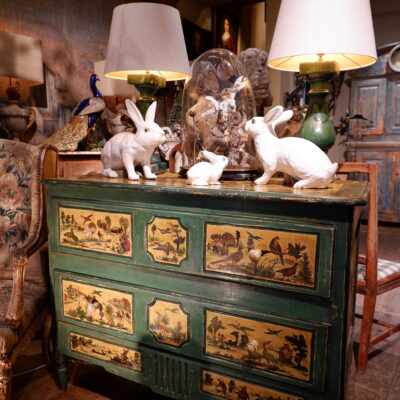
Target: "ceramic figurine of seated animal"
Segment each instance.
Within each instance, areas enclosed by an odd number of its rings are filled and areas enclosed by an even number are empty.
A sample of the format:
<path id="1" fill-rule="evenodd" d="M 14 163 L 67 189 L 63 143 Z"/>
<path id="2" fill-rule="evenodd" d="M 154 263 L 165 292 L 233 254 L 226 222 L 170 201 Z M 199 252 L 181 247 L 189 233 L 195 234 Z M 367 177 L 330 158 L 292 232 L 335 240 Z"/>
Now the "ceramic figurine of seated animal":
<path id="1" fill-rule="evenodd" d="M 293 187 L 298 189 L 309 188 L 326 188 L 334 178 L 338 166 L 337 163 L 332 163 L 324 152 L 313 143 L 305 139 L 296 137 L 288 137 L 279 139 L 274 131 L 276 126 L 289 120 L 292 117 L 293 111 L 283 111 L 283 106 L 276 106 L 263 117 L 256 117 L 250 120 L 246 123 L 245 128 L 249 135 L 253 137 L 255 144 L 257 153 L 262 164 L 264 172 L 262 176 L 254 181 L 255 184 L 266 184 L 275 172 L 283 172 L 300 179 Z"/>
<path id="2" fill-rule="evenodd" d="M 207 161 L 202 161 L 198 163 L 191 167 L 187 173 L 187 184 L 203 186 L 214 185 L 220 185 L 219 180 L 225 167 L 226 167 L 229 161 L 227 157 L 221 155 L 217 155 L 208 151 L 204 150 L 199 153 L 199 159 L 204 159 Z"/>
<path id="3" fill-rule="evenodd" d="M 129 115 L 135 124 L 137 130 L 135 134 L 128 132 L 122 132 L 115 135 L 107 142 L 102 151 L 101 158 L 103 165 L 102 175 L 109 177 L 118 177 L 116 170 L 126 169 L 129 180 L 138 180 L 139 176 L 135 170 L 135 166 L 139 164 L 143 167 L 144 175 L 146 179 L 157 179 L 156 175 L 151 171 L 150 162 L 151 156 L 157 146 L 165 142 L 165 133 L 158 124 L 154 122 L 157 103 L 153 102 L 147 110 L 145 120 L 136 106 L 131 100 L 127 99 L 126 104 Z"/>

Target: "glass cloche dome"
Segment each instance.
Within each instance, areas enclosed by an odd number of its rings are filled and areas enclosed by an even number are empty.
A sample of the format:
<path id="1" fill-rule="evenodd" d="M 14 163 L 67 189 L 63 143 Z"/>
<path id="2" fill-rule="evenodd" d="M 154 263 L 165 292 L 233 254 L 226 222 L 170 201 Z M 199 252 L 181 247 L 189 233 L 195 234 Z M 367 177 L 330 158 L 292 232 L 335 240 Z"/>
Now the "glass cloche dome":
<path id="1" fill-rule="evenodd" d="M 183 141 L 184 163 L 184 171 L 196 163 L 198 155 L 201 150 L 207 150 L 225 156 L 229 159 L 229 165 L 225 168 L 222 179 L 237 179 L 248 178 L 257 171 L 253 140 L 244 131 L 244 124 L 255 115 L 255 103 L 251 85 L 244 66 L 236 54 L 224 49 L 213 49 L 204 53 L 195 60 L 192 66 L 192 78 L 186 82 L 183 94 L 183 121 L 184 137 Z"/>

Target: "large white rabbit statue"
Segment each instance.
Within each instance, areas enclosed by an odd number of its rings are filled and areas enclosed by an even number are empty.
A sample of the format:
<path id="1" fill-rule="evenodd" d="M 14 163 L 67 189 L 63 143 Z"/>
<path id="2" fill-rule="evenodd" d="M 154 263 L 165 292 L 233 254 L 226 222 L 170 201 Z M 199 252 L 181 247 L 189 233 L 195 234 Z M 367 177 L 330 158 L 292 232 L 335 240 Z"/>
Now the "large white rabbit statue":
<path id="1" fill-rule="evenodd" d="M 151 156 L 157 146 L 165 142 L 165 133 L 158 124 L 154 122 L 157 103 L 153 102 L 147 110 L 145 120 L 136 106 L 131 100 L 127 99 L 125 102 L 129 114 L 135 125 L 137 130 L 135 134 L 128 132 L 121 132 L 112 137 L 105 145 L 102 151 L 101 158 L 103 165 L 102 175 L 109 177 L 118 177 L 117 170 L 126 169 L 129 180 L 138 180 L 139 176 L 135 170 L 135 166 L 141 165 L 146 179 L 157 179 L 156 175 L 151 171 L 150 162 Z"/>
<path id="2" fill-rule="evenodd" d="M 227 157 L 221 155 L 217 155 L 212 152 L 202 150 L 199 154 L 199 158 L 207 160 L 208 161 L 202 161 L 194 165 L 188 170 L 187 175 L 187 184 L 203 186 L 206 185 L 220 185 L 219 180 L 225 167 L 226 167 L 229 161 Z"/>
<path id="3" fill-rule="evenodd" d="M 292 117 L 293 111 L 283 111 L 283 106 L 276 106 L 263 117 L 257 117 L 253 118 L 246 123 L 245 128 L 249 135 L 253 137 L 257 153 L 262 164 L 264 172 L 262 176 L 254 181 L 255 184 L 266 184 L 275 172 L 283 172 L 300 179 L 294 186 L 294 188 L 326 188 L 334 178 L 338 167 L 337 163 L 332 163 L 324 152 L 317 146 L 313 143 L 305 139 L 296 137 L 288 137 L 280 139 L 276 136 L 275 129 L 276 126 L 289 120 Z"/>

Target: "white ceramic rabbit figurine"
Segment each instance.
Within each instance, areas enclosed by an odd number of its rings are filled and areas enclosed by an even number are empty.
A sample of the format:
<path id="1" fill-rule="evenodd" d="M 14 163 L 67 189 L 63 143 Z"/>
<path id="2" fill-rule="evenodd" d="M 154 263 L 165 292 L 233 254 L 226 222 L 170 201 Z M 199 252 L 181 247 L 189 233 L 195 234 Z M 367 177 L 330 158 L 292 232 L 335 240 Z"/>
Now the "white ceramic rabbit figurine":
<path id="1" fill-rule="evenodd" d="M 136 133 L 124 132 L 119 133 L 112 137 L 105 145 L 102 151 L 101 158 L 103 165 L 102 175 L 109 177 L 118 177 L 116 170 L 126 169 L 129 180 L 138 180 L 139 176 L 135 171 L 135 166 L 141 164 L 146 179 L 157 179 L 156 175 L 151 171 L 150 160 L 152 154 L 157 146 L 165 142 L 165 134 L 158 124 L 154 122 L 157 103 L 153 102 L 147 110 L 145 120 L 136 106 L 131 100 L 127 99 L 125 103 L 129 114 L 137 129 Z"/>
<path id="2" fill-rule="evenodd" d="M 197 186 L 220 185 L 219 180 L 225 167 L 226 167 L 229 161 L 227 157 L 221 155 L 217 155 L 208 151 L 204 150 L 199 153 L 199 157 L 206 160 L 198 163 L 193 166 L 188 170 L 187 175 L 187 184 L 195 185 Z"/>
<path id="3" fill-rule="evenodd" d="M 266 184 L 275 172 L 283 172 L 300 179 L 294 186 L 294 188 L 326 188 L 333 179 L 338 166 L 337 163 L 332 163 L 324 152 L 317 146 L 313 143 L 305 139 L 296 137 L 288 137 L 280 139 L 275 135 L 275 127 L 280 124 L 289 120 L 292 117 L 293 111 L 283 111 L 283 106 L 276 106 L 263 117 L 256 117 L 248 121 L 245 126 L 246 131 L 253 137 L 255 144 L 257 153 L 263 166 L 264 172 L 262 176 L 254 181 L 255 184 Z"/>

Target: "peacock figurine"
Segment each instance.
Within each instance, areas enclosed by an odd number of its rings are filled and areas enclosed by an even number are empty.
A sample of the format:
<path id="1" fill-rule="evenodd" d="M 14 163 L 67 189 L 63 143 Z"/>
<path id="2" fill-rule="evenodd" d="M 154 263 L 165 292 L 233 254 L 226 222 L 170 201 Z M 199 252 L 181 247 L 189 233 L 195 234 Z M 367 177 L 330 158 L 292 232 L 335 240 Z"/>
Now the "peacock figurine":
<path id="1" fill-rule="evenodd" d="M 93 145 L 99 147 L 101 140 L 105 141 L 103 135 L 100 141 L 95 132 L 96 128 L 95 123 L 100 117 L 105 108 L 105 103 L 100 92 L 96 87 L 96 83 L 99 79 L 95 73 L 90 76 L 90 87 L 94 97 L 86 98 L 79 102 L 73 111 L 71 119 L 61 128 L 43 142 L 49 144 L 55 147 L 60 151 L 75 151 L 82 140 L 86 138 L 86 142 L 83 146 L 88 148 Z"/>
<path id="2" fill-rule="evenodd" d="M 91 74 L 90 79 L 90 87 L 94 97 L 84 99 L 77 105 L 73 111 L 73 116 L 81 116 L 88 115 L 88 128 L 91 128 L 100 116 L 103 111 L 105 107 L 105 103 L 102 95 L 96 86 L 96 83 L 99 79 L 96 74 Z"/>

